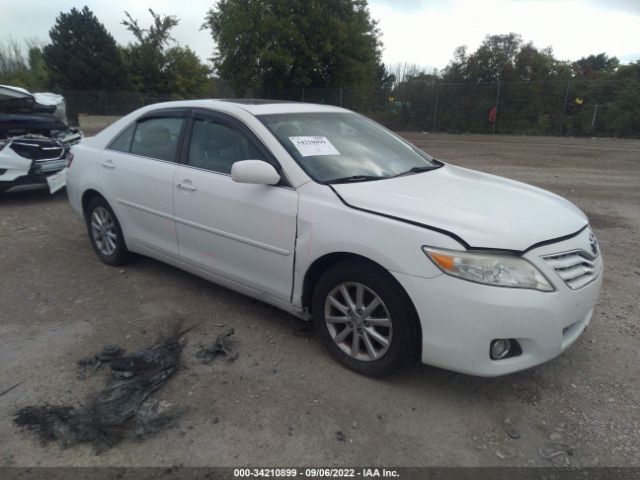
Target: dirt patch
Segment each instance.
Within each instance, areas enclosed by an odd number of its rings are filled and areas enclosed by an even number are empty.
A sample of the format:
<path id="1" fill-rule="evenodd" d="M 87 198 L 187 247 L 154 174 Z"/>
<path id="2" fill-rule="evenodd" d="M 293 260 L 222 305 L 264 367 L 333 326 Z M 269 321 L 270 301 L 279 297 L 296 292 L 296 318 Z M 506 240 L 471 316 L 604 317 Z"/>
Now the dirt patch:
<path id="1" fill-rule="evenodd" d="M 629 220 L 623 217 L 617 215 L 607 214 L 602 214 L 590 212 L 585 212 L 589 219 L 591 226 L 596 229 L 604 229 L 624 227 L 630 224 Z"/>
<path id="2" fill-rule="evenodd" d="M 605 268 L 603 289 L 589 328 L 573 347 L 558 358 L 537 368 L 496 379 L 480 379 L 421 365 L 384 381 L 363 378 L 341 367 L 327 354 L 306 324 L 278 310 L 158 262 L 143 257 L 123 270 L 101 265 L 88 243 L 85 224 L 73 214 L 63 192 L 53 196 L 41 191 L 0 197 L 0 249 L 2 308 L 0 319 L 0 391 L 24 380 L 22 384 L 0 397 L 0 465 L 103 466 L 195 466 L 378 465 L 551 466 L 569 461 L 572 466 L 640 466 L 640 302 L 640 141 L 407 133 L 407 137 L 432 154 L 456 164 L 530 183 L 564 195 L 589 215 L 603 251 Z M 176 426 L 146 438 L 143 443 L 125 440 L 96 457 L 88 443 L 63 451 L 56 442 L 42 447 L 36 437 L 21 433 L 11 420 L 19 408 L 51 402 L 77 406 L 79 397 L 92 399 L 103 387 L 107 367 L 80 382 L 76 362 L 90 352 L 99 352 L 108 341 L 131 351 L 155 341 L 156 332 L 169 332 L 176 317 L 190 324 L 200 322 L 183 351 L 184 368 L 152 396 L 160 404 L 186 408 Z M 234 345 L 242 352 L 233 363 L 220 358 L 205 366 L 196 357 L 199 345 L 211 345 L 226 328 L 235 328 Z"/>

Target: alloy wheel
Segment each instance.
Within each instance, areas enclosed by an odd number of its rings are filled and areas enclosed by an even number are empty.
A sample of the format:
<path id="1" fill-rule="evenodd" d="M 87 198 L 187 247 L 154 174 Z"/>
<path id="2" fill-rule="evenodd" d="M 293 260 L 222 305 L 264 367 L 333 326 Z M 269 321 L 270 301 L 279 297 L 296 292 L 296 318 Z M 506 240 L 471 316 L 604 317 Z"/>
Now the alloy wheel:
<path id="1" fill-rule="evenodd" d="M 106 256 L 110 256 L 115 253 L 117 246 L 118 236 L 115 223 L 113 218 L 109 211 L 104 207 L 98 206 L 93 211 L 91 217 L 91 232 L 97 248 L 100 253 Z"/>
<path id="2" fill-rule="evenodd" d="M 380 359 L 388 350 L 391 344 L 393 331 L 392 320 L 387 308 L 381 298 L 371 289 L 363 284 L 356 282 L 345 282 L 334 287 L 327 295 L 324 308 L 324 317 L 329 334 L 339 348 L 353 358 L 362 361 L 374 361 Z"/>

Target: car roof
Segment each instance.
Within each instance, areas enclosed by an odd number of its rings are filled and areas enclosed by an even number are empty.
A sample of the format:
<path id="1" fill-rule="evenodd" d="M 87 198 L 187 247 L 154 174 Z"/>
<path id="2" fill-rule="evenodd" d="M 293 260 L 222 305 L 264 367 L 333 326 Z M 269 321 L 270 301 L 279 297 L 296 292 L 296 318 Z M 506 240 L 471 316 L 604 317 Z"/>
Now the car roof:
<path id="1" fill-rule="evenodd" d="M 170 106 L 174 107 L 205 108 L 226 111 L 237 109 L 241 109 L 253 115 L 323 112 L 347 112 L 348 110 L 338 107 L 330 105 L 276 100 L 254 99 L 203 99 L 199 100 L 189 100 L 169 102 L 153 105 L 159 108 Z"/>

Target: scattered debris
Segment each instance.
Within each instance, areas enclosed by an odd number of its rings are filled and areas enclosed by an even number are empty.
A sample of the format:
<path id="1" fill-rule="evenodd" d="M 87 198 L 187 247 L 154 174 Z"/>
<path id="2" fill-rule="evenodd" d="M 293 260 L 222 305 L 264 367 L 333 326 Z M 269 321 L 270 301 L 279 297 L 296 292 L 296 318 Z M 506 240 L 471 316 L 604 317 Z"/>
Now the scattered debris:
<path id="1" fill-rule="evenodd" d="M 508 436 L 513 439 L 519 439 L 521 436 L 520 432 L 518 430 L 514 429 L 510 429 L 507 433 Z"/>
<path id="2" fill-rule="evenodd" d="M 202 363 L 207 365 L 212 363 L 218 355 L 224 355 L 228 361 L 233 361 L 237 359 L 239 355 L 238 352 L 231 352 L 231 343 L 229 339 L 235 332 L 233 328 L 231 328 L 224 333 L 217 336 L 213 344 L 206 346 L 200 346 L 200 350 L 196 353 L 196 357 L 202 359 Z"/>
<path id="3" fill-rule="evenodd" d="M 108 359 L 112 372 L 112 377 L 100 394 L 86 405 L 78 409 L 69 405 L 56 406 L 47 404 L 40 406 L 30 406 L 22 408 L 15 414 L 14 421 L 17 425 L 37 433 L 43 442 L 58 441 L 67 447 L 82 443 L 89 443 L 93 445 L 97 453 L 107 450 L 125 438 L 141 438 L 172 426 L 180 413 L 168 411 L 159 402 L 147 401 L 149 396 L 167 382 L 170 377 L 178 370 L 182 346 L 178 340 L 186 331 L 175 334 L 160 345 L 135 352 L 127 356 L 122 355 L 123 350 L 116 346 L 110 346 L 94 357 L 100 364 Z"/>
<path id="4" fill-rule="evenodd" d="M 555 465 L 562 466 L 567 466 L 571 465 L 570 457 L 574 456 L 574 451 L 573 447 L 567 444 L 557 443 L 551 443 L 546 446 L 538 449 L 538 453 L 543 459 L 548 460 Z"/>
<path id="5" fill-rule="evenodd" d="M 100 369 L 104 363 L 108 363 L 114 359 L 120 357 L 124 354 L 124 349 L 116 345 L 107 345 L 103 347 L 102 351 L 95 355 L 81 358 L 78 362 L 78 365 L 82 368 L 79 374 L 79 378 L 84 379 L 89 368 L 94 372 Z"/>
<path id="6" fill-rule="evenodd" d="M 507 447 L 503 447 L 505 448 L 498 449 L 495 453 L 496 456 L 503 460 L 506 460 L 511 459 L 516 457 L 516 451 L 512 449 Z"/>
<path id="7" fill-rule="evenodd" d="M 0 397 L 1 397 L 16 388 L 24 382 L 22 381 L 13 385 L 2 391 L 0 391 Z"/>
<path id="8" fill-rule="evenodd" d="M 336 431 L 336 438 L 337 440 L 342 442 L 346 442 L 347 438 L 345 434 L 341 431 Z"/>

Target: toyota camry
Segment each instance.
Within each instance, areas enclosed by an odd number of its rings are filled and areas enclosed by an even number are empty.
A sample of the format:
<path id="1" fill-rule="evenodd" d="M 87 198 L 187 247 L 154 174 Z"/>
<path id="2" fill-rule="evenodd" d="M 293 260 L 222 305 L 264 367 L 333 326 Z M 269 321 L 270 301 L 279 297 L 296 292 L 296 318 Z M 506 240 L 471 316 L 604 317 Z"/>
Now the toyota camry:
<path id="1" fill-rule="evenodd" d="M 154 258 L 312 321 L 331 354 L 342 364 L 362 374 L 382 377 L 416 361 L 474 375 L 496 376 L 532 367 L 554 358 L 572 345 L 589 324 L 602 282 L 602 256 L 586 216 L 570 202 L 550 192 L 511 180 L 458 167 L 430 156 L 387 129 L 357 113 L 331 106 L 267 101 L 194 100 L 158 104 L 141 108 L 73 147 L 65 175 L 71 207 L 86 221 L 89 238 L 97 256 L 108 265 L 122 265 L 136 254 Z"/>

